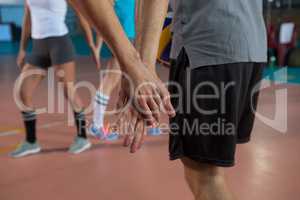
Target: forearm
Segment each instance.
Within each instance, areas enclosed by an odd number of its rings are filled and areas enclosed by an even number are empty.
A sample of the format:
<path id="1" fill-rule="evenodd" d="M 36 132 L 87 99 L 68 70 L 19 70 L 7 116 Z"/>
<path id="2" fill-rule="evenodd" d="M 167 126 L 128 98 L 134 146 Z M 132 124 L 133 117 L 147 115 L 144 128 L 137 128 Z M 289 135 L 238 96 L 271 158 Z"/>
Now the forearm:
<path id="1" fill-rule="evenodd" d="M 121 25 L 116 16 L 110 1 L 81 0 L 72 0 L 73 4 L 79 9 L 81 13 L 85 15 L 94 26 L 99 33 L 107 43 L 112 50 L 114 54 L 118 59 L 121 65 L 121 69 L 124 71 L 130 70 L 130 66 L 134 66 L 132 62 L 135 62 L 140 59 L 137 52 L 126 36 L 123 30 Z"/>
<path id="2" fill-rule="evenodd" d="M 163 26 L 164 20 L 165 19 L 168 7 L 168 0 L 139 0 L 138 6 L 138 10 L 137 35 L 136 45 L 141 57 L 143 62 L 150 68 L 152 72 L 156 71 L 155 69 L 158 49 L 159 47 L 159 42 Z"/>
<path id="3" fill-rule="evenodd" d="M 135 23 L 136 27 L 135 29 L 137 34 L 136 33 L 135 44 L 136 49 L 140 52 L 141 51 L 142 35 L 142 21 L 144 16 L 143 15 L 143 0 L 136 0 L 136 11 L 135 15 L 136 15 L 135 19 L 136 19 Z"/>
<path id="4" fill-rule="evenodd" d="M 28 7 L 25 3 L 25 8 L 24 8 L 25 10 L 23 22 L 22 29 L 21 39 L 20 44 L 20 50 L 25 51 L 27 47 L 29 39 L 30 39 L 31 33 L 31 25 L 30 12 Z"/>

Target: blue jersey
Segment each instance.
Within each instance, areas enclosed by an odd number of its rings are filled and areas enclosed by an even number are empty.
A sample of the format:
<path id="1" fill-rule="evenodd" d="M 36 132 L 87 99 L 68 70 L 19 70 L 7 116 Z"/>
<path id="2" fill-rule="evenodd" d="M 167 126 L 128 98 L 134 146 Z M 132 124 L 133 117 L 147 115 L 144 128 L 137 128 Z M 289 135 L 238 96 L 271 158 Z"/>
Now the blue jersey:
<path id="1" fill-rule="evenodd" d="M 135 0 L 115 0 L 115 4 L 114 8 L 117 15 L 120 21 L 122 26 L 126 33 L 127 37 L 131 39 L 135 38 Z"/>
<path id="2" fill-rule="evenodd" d="M 115 3 L 114 8 L 117 16 L 127 36 L 130 40 L 134 40 L 135 36 L 136 36 L 135 25 L 135 0 L 115 0 Z M 112 54 L 106 44 L 105 43 L 101 51 L 101 57 L 104 58 L 111 58 Z"/>

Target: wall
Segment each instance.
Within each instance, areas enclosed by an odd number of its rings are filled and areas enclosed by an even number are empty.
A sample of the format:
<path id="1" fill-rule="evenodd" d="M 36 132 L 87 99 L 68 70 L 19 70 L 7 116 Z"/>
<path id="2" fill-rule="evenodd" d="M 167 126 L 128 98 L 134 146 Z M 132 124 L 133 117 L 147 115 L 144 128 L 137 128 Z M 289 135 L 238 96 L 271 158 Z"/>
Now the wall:
<path id="1" fill-rule="evenodd" d="M 0 16 L 1 22 L 6 23 L 14 23 L 18 26 L 21 26 L 22 24 L 22 22 L 24 11 L 23 5 L 15 5 L 7 6 L 9 5 L 3 6 L 0 5 Z"/>
<path id="2" fill-rule="evenodd" d="M 0 0 L 0 4 L 4 4 L 8 5 L 9 4 L 14 5 L 19 4 L 23 4 L 24 0 Z"/>

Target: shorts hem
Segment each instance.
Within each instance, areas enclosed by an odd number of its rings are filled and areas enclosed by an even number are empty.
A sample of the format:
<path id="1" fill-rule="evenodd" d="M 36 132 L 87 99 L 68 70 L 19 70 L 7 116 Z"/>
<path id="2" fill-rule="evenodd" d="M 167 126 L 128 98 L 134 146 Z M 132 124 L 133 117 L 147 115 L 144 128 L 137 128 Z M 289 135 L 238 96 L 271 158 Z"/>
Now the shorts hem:
<path id="1" fill-rule="evenodd" d="M 251 137 L 246 137 L 248 138 L 241 138 L 237 140 L 237 144 L 242 144 L 249 143 L 251 139 Z"/>
<path id="2" fill-rule="evenodd" d="M 26 63 L 40 69 L 47 69 L 51 67 L 52 66 L 37 64 L 36 63 L 29 61 L 26 62 Z"/>
<path id="3" fill-rule="evenodd" d="M 185 157 L 197 162 L 202 163 L 213 165 L 220 167 L 233 167 L 235 165 L 235 161 L 233 160 L 229 161 L 214 159 L 205 158 L 200 156 L 195 156 L 180 154 L 176 154 L 178 155 L 170 155 L 170 160 L 173 161 L 178 159 L 185 158 Z"/>
<path id="4" fill-rule="evenodd" d="M 43 69 L 47 69 L 52 67 L 56 65 L 61 65 L 71 62 L 75 61 L 75 59 L 73 58 L 71 59 L 70 59 L 60 62 L 54 63 L 50 65 L 42 65 L 38 64 L 28 61 L 27 63 L 35 67 Z"/>
<path id="5" fill-rule="evenodd" d="M 71 57 L 73 58 L 69 58 L 58 62 L 53 63 L 52 66 L 58 65 L 62 65 L 67 63 L 75 61 L 75 57 Z"/>

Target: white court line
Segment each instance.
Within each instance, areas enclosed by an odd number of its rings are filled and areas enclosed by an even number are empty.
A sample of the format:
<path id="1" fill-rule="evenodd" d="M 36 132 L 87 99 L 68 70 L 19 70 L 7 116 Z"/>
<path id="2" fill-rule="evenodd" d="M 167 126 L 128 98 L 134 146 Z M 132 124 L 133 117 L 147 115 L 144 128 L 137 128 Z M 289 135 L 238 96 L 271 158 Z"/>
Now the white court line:
<path id="1" fill-rule="evenodd" d="M 21 132 L 18 130 L 11 130 L 13 131 L 0 132 L 0 137 L 7 136 L 15 135 Z"/>
<path id="2" fill-rule="evenodd" d="M 9 136 L 11 136 L 19 134 L 25 129 L 22 128 L 15 128 L 17 129 L 13 129 L 8 131 L 0 132 L 0 137 Z M 37 129 L 37 130 L 50 128 L 62 125 L 62 124 L 66 122 L 64 121 L 55 121 L 57 122 L 47 123 L 43 125 L 38 126 Z M 88 119 L 92 118 L 92 116 L 86 116 L 86 119 Z"/>
<path id="3" fill-rule="evenodd" d="M 0 137 L 9 136 L 20 134 L 24 129 L 19 128 L 21 129 L 16 129 L 8 131 L 0 132 Z M 56 122 L 48 123 L 37 127 L 38 130 L 43 129 L 45 129 L 55 127 L 60 125 L 64 123 L 64 121 L 58 121 Z"/>

